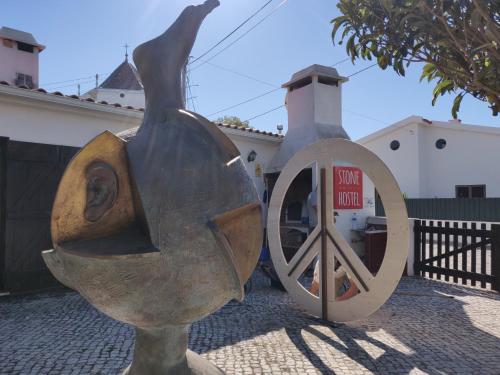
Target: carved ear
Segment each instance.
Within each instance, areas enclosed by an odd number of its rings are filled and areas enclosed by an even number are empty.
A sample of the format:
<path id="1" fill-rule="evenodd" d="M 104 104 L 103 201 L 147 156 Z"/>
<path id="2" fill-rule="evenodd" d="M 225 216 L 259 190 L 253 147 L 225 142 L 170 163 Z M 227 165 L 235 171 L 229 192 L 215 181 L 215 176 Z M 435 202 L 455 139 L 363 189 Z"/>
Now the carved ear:
<path id="1" fill-rule="evenodd" d="M 87 240 L 114 234 L 131 226 L 136 219 L 135 210 L 129 175 L 127 156 L 124 141 L 109 132 L 104 132 L 86 145 L 70 162 L 61 180 L 53 207 L 51 229 L 54 246 L 72 240 Z"/>

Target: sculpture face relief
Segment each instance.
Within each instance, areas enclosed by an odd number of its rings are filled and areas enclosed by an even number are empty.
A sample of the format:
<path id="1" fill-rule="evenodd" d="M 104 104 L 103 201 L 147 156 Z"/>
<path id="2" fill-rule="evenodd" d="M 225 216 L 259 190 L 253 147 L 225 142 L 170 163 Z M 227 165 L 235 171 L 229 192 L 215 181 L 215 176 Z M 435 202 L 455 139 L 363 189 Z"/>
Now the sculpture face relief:
<path id="1" fill-rule="evenodd" d="M 198 114 L 185 111 L 183 99 L 183 72 L 201 22 L 220 2 L 209 0 L 203 4 L 186 8 L 176 22 L 161 36 L 143 44 L 134 51 L 134 58 L 145 88 L 147 108 L 140 129 L 117 136 L 106 131 L 86 145 L 70 163 L 61 181 L 52 212 L 52 236 L 55 249 L 42 253 L 47 265 L 60 282 L 78 291 L 93 305 L 111 317 L 136 326 L 136 342 L 133 362 L 125 374 L 222 374 L 221 370 L 187 349 L 187 334 L 190 323 L 215 311 L 231 299 L 243 297 L 243 285 L 250 276 L 257 261 L 262 239 L 260 203 L 254 186 L 241 161 L 236 147 L 216 126 Z"/>

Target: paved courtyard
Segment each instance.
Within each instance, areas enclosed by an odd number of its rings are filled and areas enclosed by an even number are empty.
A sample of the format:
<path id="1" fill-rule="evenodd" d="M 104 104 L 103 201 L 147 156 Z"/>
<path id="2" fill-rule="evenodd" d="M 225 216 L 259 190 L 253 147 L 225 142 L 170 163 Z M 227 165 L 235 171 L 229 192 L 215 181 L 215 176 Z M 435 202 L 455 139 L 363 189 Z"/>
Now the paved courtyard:
<path id="1" fill-rule="evenodd" d="M 500 374 L 500 294 L 428 280 L 408 278 L 403 279 L 394 295 L 378 312 L 368 319 L 351 324 L 332 326 L 305 314 L 292 302 L 286 293 L 270 288 L 258 273 L 254 278 L 253 290 L 243 303 L 232 302 L 213 315 L 193 325 L 190 340 L 190 347 L 225 370 L 229 374 L 372 374 Z M 68 291 L 59 291 L 21 297 L 0 297 L 0 374 L 118 374 L 130 362 L 133 349 L 133 330 L 128 326 L 112 320 L 97 311 L 76 293 Z"/>

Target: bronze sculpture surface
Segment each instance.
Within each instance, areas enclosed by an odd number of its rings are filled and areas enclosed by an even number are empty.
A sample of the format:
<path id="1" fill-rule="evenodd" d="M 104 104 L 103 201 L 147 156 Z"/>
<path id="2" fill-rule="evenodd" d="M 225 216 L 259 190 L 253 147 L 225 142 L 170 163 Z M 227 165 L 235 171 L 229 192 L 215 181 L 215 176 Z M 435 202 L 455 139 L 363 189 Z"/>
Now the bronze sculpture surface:
<path id="1" fill-rule="evenodd" d="M 163 35 L 139 46 L 134 53 L 134 59 L 144 85 L 147 105 L 143 122 L 139 129 L 117 136 L 106 131 L 86 145 L 70 163 L 61 181 L 52 212 L 52 234 L 54 249 L 42 253 L 47 265 L 59 281 L 81 293 L 89 302 L 108 315 L 136 327 L 136 342 L 133 361 L 125 374 L 222 374 L 221 370 L 187 349 L 188 328 L 191 323 L 215 311 L 231 299 L 243 297 L 243 286 L 256 264 L 262 239 L 260 203 L 255 188 L 240 159 L 238 149 L 216 126 L 200 115 L 184 110 L 183 73 L 200 25 L 206 16 L 220 3 L 216 0 L 209 0 L 200 6 L 189 6 Z"/>

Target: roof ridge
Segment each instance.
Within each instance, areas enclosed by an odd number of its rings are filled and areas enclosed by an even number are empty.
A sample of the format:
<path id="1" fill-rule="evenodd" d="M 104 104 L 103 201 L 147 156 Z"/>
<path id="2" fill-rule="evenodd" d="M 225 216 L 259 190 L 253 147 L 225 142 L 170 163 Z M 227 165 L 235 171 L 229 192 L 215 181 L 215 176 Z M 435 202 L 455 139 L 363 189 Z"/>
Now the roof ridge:
<path id="1" fill-rule="evenodd" d="M 138 72 L 134 65 L 129 62 L 126 58 L 108 77 L 99 87 L 105 89 L 137 90 L 143 90 L 143 86 Z"/>
<path id="2" fill-rule="evenodd" d="M 77 101 L 92 103 L 96 105 L 110 106 L 111 107 L 120 108 L 126 110 L 130 110 L 134 111 L 145 112 L 145 108 L 137 108 L 130 106 L 123 106 L 118 103 L 109 103 L 105 101 L 97 102 L 91 98 L 86 98 L 76 95 L 65 95 L 59 91 L 49 92 L 43 88 L 31 89 L 25 86 L 17 86 L 11 85 L 5 81 L 0 81 L 0 87 L 5 86 L 17 89 L 26 91 L 39 93 L 45 95 L 52 95 L 74 100 Z M 239 126 L 213 122 L 217 126 L 223 128 L 232 129 L 248 133 L 251 133 L 278 138 L 283 138 L 283 135 L 265 131 L 259 130 L 254 128 Z"/>

